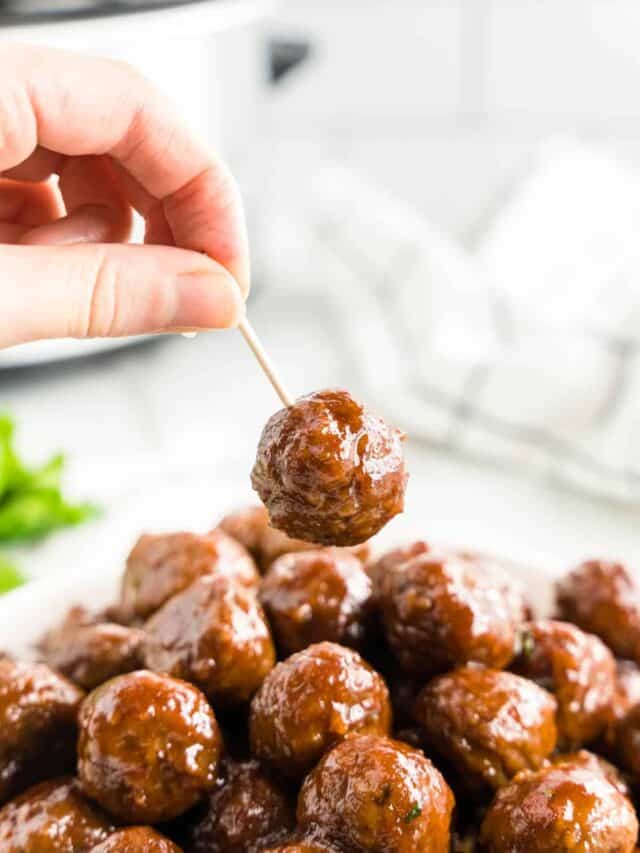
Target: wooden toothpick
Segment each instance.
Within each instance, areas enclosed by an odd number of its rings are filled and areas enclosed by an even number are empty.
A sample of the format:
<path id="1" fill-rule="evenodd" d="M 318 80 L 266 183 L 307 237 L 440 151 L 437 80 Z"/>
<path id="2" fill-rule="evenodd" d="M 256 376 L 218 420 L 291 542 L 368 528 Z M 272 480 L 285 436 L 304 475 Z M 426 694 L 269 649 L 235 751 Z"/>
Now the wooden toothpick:
<path id="1" fill-rule="evenodd" d="M 245 317 L 238 325 L 239 329 L 256 358 L 269 381 L 285 406 L 288 407 L 293 404 L 293 399 L 287 391 L 281 380 L 273 363 L 261 343 L 248 319 Z"/>

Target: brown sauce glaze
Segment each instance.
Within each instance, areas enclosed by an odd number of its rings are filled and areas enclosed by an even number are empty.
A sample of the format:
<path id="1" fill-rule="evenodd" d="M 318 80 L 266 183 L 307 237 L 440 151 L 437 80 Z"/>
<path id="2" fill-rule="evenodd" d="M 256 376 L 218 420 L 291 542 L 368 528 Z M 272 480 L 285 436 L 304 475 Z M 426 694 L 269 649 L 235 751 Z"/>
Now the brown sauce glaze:
<path id="1" fill-rule="evenodd" d="M 391 724 L 391 710 L 388 691 L 383 679 L 353 650 L 331 643 L 319 643 L 293 655 L 273 669 L 252 700 L 249 724 L 250 741 L 253 754 L 286 777 L 300 778 L 312 768 L 326 750 L 348 735 L 358 732 L 388 734 Z"/>
<path id="2" fill-rule="evenodd" d="M 77 713 L 85 693 L 46 665 L 17 662 L 3 657 L 0 661 L 0 804 L 36 782 L 72 771 L 75 765 L 75 746 L 77 734 Z"/>
<path id="3" fill-rule="evenodd" d="M 444 779 L 423 753 L 391 739 L 369 735 L 362 735 L 348 738 L 328 752 L 306 779 L 300 792 L 298 803 L 298 821 L 302 828 L 316 828 L 330 839 L 344 844 L 348 850 L 402 853 L 443 853 L 449 849 L 451 815 L 454 803 L 453 796 Z"/>
<path id="4" fill-rule="evenodd" d="M 467 666 L 438 677 L 428 684 L 416 698 L 414 714 L 428 747 L 452 765 L 458 773 L 465 788 L 473 794 L 483 795 L 504 785 L 521 769 L 538 769 L 555 748 L 557 736 L 555 721 L 556 702 L 549 693 L 532 682 L 511 673 L 471 666 Z"/>
<path id="5" fill-rule="evenodd" d="M 557 611 L 559 618 L 575 624 L 584 630 L 599 636 L 618 657 L 630 659 L 640 663 L 640 587 L 631 572 L 622 564 L 604 560 L 591 560 L 581 564 L 557 584 L 556 591 Z"/>
<path id="6" fill-rule="evenodd" d="M 638 823 L 631 803 L 601 773 L 573 764 L 561 764 L 544 768 L 534 773 L 522 773 L 498 793 L 483 822 L 481 832 L 482 849 L 490 853 L 581 853 L 633 853 L 638 831 Z"/>
<path id="7" fill-rule="evenodd" d="M 380 419 L 370 414 L 344 390 L 328 390 L 310 394 L 272 416 L 262 432 L 251 482 L 266 506 L 272 525 L 292 537 L 326 545 L 348 546 L 365 542 L 403 509 L 406 481 L 401 432 L 390 428 Z"/>
<path id="8" fill-rule="evenodd" d="M 116 677 L 93 691 L 84 701 L 79 714 L 78 773 L 83 791 L 119 820 L 132 823 L 154 823 L 175 818 L 197 803 L 216 784 L 221 745 L 221 738 L 215 717 L 203 694 L 195 687 L 185 682 L 143 670 Z"/>
<path id="9" fill-rule="evenodd" d="M 358 648 L 362 646 L 366 638 L 371 602 L 371 581 L 360 560 L 353 555 L 337 549 L 324 549 L 286 555 L 276 560 L 262 580 L 260 598 L 273 629 L 278 648 L 286 655 L 299 651 L 312 644 L 323 641 L 331 641 Z"/>
<path id="10" fill-rule="evenodd" d="M 523 598 L 500 571 L 490 563 L 460 554 L 427 552 L 408 561 L 388 564 L 378 600 L 381 609 L 386 638 L 401 668 L 410 674 L 426 678 L 468 662 L 476 662 L 499 668 L 509 664 L 515 652 L 518 624 L 523 621 L 525 612 Z"/>
<path id="11" fill-rule="evenodd" d="M 181 849 L 169 839 L 149 827 L 132 827 L 121 829 L 111 835 L 103 842 L 91 848 L 91 853 L 182 853 Z"/>
<path id="12" fill-rule="evenodd" d="M 81 608 L 72 608 L 61 625 L 48 632 L 40 641 L 38 649 L 46 663 L 86 690 L 90 690 L 112 677 L 140 668 L 140 646 L 144 635 L 140 629 L 109 622 L 95 620 Z"/>
<path id="13" fill-rule="evenodd" d="M 147 534 L 140 537 L 128 557 L 121 587 L 121 610 L 139 618 L 146 618 L 159 608 L 172 596 L 183 590 L 200 577 L 211 574 L 229 575 L 247 586 L 256 586 L 259 578 L 256 566 L 250 555 L 242 545 L 219 529 L 204 535 L 183 532 L 157 535 Z"/>
<path id="14" fill-rule="evenodd" d="M 269 627 L 254 591 L 223 575 L 204 576 L 165 603 L 146 624 L 146 636 L 143 646 L 143 659 L 147 668 L 192 682 L 198 686 L 216 707 L 231 707 L 248 701 L 275 664 L 275 652 Z"/>
<path id="15" fill-rule="evenodd" d="M 609 720 L 616 689 L 616 666 L 612 653 L 599 638 L 568 623 L 550 620 L 540 620 L 524 624 L 521 631 L 518 655 L 512 664 L 513 671 L 538 683 L 552 692 L 558 704 L 556 720 L 560 742 L 568 749 L 593 742 L 604 730 Z"/>
<path id="16" fill-rule="evenodd" d="M 0 811 L 0 850 L 4 853 L 58 853 L 62 851 L 74 853 L 87 853 L 107 838 L 112 830 L 112 823 L 101 811 L 82 796 L 75 781 L 70 777 L 63 777 L 43 782 L 29 789 L 6 805 Z"/>
<path id="17" fill-rule="evenodd" d="M 270 525 L 267 509 L 262 504 L 235 511 L 224 517 L 220 523 L 219 528 L 242 544 L 252 555 L 263 575 L 276 559 L 285 554 L 318 549 L 319 544 L 297 539 L 292 539 L 283 532 Z M 368 541 L 358 545 L 341 549 L 354 555 L 364 562 L 370 557 L 371 548 Z"/>
<path id="18" fill-rule="evenodd" d="M 295 828 L 295 804 L 293 798 L 255 761 L 226 763 L 220 787 L 209 797 L 204 813 L 189 831 L 187 847 L 190 853 L 242 853 L 278 840 L 289 834 Z"/>

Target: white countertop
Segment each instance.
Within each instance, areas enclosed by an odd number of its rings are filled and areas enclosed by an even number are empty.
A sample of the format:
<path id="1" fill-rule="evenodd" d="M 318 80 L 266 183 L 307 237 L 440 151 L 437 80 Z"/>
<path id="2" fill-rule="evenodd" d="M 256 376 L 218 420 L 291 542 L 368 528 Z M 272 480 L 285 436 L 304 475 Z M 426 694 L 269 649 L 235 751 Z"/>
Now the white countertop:
<path id="1" fill-rule="evenodd" d="M 109 560 L 120 560 L 139 530 L 161 526 L 206 526 L 231 505 L 249 496 L 248 477 L 261 427 L 279 404 L 236 332 L 202 334 L 195 339 L 164 339 L 89 361 L 55 365 L 39 369 L 0 373 L 0 408 L 13 412 L 19 423 L 19 441 L 25 453 L 36 459 L 61 448 L 69 454 L 69 487 L 75 495 L 101 501 L 106 513 L 100 521 L 57 536 L 45 544 L 19 554 L 21 563 L 30 573 L 40 576 L 86 563 L 88 572 Z M 382 540 L 401 540 L 404 530 L 431 538 L 487 548 L 518 558 L 535 558 L 543 569 L 557 570 L 589 554 L 624 558 L 640 564 L 640 539 L 637 535 L 637 512 L 601 504 L 507 472 L 496 471 L 408 441 L 410 477 L 406 516 L 391 523 Z M 253 298 L 250 315 L 295 395 L 326 385 L 345 385 L 358 392 L 358 381 L 332 337 L 330 317 L 313 296 L 302 296 L 293 303 L 275 291 Z"/>

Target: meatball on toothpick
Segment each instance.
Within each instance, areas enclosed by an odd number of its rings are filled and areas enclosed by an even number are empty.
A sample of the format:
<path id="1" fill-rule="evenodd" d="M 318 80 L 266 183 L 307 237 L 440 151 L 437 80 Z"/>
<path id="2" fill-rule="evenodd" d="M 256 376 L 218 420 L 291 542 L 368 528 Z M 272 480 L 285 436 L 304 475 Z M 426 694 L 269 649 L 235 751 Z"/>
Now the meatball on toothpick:
<path id="1" fill-rule="evenodd" d="M 263 430 L 251 479 L 253 486 L 268 509 L 271 523 L 292 537 L 326 545 L 347 546 L 362 543 L 371 537 L 404 508 L 404 493 L 407 479 L 402 448 L 403 434 L 368 412 L 344 390 L 327 390 L 309 394 L 272 416 Z"/>

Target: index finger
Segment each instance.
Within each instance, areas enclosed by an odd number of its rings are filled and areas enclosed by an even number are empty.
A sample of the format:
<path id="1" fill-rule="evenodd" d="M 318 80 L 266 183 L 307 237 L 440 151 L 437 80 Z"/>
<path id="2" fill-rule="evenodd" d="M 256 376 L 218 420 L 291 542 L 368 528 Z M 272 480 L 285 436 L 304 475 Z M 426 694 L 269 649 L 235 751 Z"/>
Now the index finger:
<path id="1" fill-rule="evenodd" d="M 126 64 L 41 47 L 13 45 L 0 47 L 0 173 L 25 161 L 39 146 L 62 155 L 106 154 L 114 158 L 140 189 L 140 205 L 150 208 L 161 204 L 176 246 L 204 252 L 228 269 L 246 294 L 249 284 L 248 246 L 242 206 L 237 185 L 226 165 L 186 128 L 165 98 L 144 77 Z"/>

